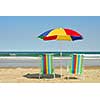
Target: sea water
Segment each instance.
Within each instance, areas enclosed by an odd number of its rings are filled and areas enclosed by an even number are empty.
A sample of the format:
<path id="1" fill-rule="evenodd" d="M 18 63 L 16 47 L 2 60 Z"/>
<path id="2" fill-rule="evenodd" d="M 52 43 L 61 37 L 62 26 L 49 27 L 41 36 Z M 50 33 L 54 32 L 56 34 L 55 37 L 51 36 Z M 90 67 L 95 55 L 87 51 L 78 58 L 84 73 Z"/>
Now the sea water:
<path id="1" fill-rule="evenodd" d="M 41 66 L 41 58 L 39 57 L 0 57 L 0 67 L 37 67 Z M 65 67 L 70 65 L 71 63 L 71 58 L 69 57 L 53 57 L 53 66 L 56 67 L 61 66 Z M 100 66 L 100 57 L 84 57 L 83 62 L 83 66 Z"/>
<path id="2" fill-rule="evenodd" d="M 53 54 L 53 65 L 54 67 L 59 66 L 69 66 L 71 63 L 71 59 L 70 55 L 75 53 L 84 55 L 83 64 L 83 66 L 100 66 L 100 52 L 62 52 L 62 57 L 60 56 L 61 52 L 0 52 L 0 67 L 29 67 L 27 66 L 32 67 L 37 67 L 41 66 L 41 61 L 40 56 L 45 53 L 49 53 Z"/>

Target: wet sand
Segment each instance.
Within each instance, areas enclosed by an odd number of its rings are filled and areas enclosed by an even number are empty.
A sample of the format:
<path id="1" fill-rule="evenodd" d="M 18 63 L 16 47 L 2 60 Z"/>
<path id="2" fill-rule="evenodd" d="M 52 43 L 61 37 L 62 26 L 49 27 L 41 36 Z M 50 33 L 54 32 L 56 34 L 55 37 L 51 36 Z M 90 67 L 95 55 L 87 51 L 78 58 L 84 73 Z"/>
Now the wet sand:
<path id="1" fill-rule="evenodd" d="M 36 68 L 30 67 L 13 67 L 15 68 L 11 67 L 7 68 L 3 67 L 0 67 L 0 83 L 99 83 L 100 81 L 100 66 L 95 67 L 97 66 L 93 67 L 84 67 L 84 72 L 82 76 L 75 76 L 71 75 L 67 72 L 66 68 L 63 68 L 62 71 L 62 79 L 60 76 L 60 68 L 55 68 L 55 75 L 56 73 L 55 78 L 53 78 L 54 76 L 43 76 L 45 77 L 41 76 L 39 80 L 39 76 L 40 68 L 34 67 Z"/>

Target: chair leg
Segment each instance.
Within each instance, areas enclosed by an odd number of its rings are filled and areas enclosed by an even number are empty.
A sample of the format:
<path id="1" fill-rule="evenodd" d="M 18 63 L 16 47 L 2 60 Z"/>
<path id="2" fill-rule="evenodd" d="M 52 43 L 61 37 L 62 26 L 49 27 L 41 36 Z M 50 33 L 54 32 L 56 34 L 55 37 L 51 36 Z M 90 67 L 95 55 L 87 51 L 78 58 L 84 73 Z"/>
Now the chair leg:
<path id="1" fill-rule="evenodd" d="M 39 80 L 41 77 L 39 73 L 39 75 Z"/>
<path id="2" fill-rule="evenodd" d="M 55 78 L 55 72 L 54 74 L 54 80 Z"/>
<path id="3" fill-rule="evenodd" d="M 69 75 L 70 77 L 69 72 L 69 66 L 67 66 L 67 76 L 68 74 L 67 78 L 69 81 Z"/>
<path id="4" fill-rule="evenodd" d="M 69 81 L 69 76 L 70 76 L 68 72 L 67 80 L 68 79 Z"/>

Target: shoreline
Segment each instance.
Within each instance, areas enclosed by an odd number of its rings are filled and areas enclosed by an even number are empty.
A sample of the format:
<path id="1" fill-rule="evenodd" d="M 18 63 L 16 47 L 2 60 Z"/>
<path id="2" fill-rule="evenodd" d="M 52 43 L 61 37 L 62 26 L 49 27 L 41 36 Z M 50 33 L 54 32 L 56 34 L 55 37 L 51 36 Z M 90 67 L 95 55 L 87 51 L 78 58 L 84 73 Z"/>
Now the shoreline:
<path id="1" fill-rule="evenodd" d="M 37 69 L 42 67 L 38 66 L 32 66 L 34 67 L 30 66 L 20 66 L 19 67 L 17 66 L 18 67 L 14 66 L 9 67 L 11 66 L 7 67 L 4 67 L 0 66 L 0 68 L 13 68 L 11 69 L 20 68 L 31 68 L 35 69 L 36 67 Z M 82 66 L 86 69 L 100 69 L 100 66 Z M 66 69 L 68 67 L 62 66 L 63 69 Z M 53 68 L 58 68 L 59 69 L 61 67 L 57 66 Z"/>
<path id="2" fill-rule="evenodd" d="M 41 57 L 34 57 L 26 56 L 28 57 L 18 56 L 9 56 L 11 57 L 5 56 L 0 56 L 0 59 L 5 60 L 28 60 L 26 59 L 31 60 L 41 60 Z M 96 59 L 100 59 L 100 55 L 98 56 L 92 56 L 88 55 L 90 56 L 84 56 L 84 58 L 82 59 L 86 60 L 84 59 L 89 60 L 94 59 L 94 60 Z M 58 56 L 60 57 L 53 57 L 53 60 L 71 60 L 71 57 L 62 57 Z"/>

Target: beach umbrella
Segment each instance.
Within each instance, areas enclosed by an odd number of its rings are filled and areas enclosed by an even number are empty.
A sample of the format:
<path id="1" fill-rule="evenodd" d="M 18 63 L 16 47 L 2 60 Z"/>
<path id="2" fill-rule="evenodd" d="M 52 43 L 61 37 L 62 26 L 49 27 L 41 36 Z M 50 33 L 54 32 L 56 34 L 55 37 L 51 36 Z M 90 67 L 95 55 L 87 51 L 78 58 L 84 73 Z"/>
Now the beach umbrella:
<path id="1" fill-rule="evenodd" d="M 46 41 L 51 40 L 60 40 L 69 41 L 73 41 L 83 39 L 83 37 L 77 32 L 71 29 L 61 28 L 55 28 L 57 29 L 52 29 L 45 32 L 38 36 L 38 38 L 40 38 Z"/>
<path id="2" fill-rule="evenodd" d="M 71 29 L 61 28 L 54 28 L 56 29 L 52 29 L 44 32 L 37 37 L 44 40 L 44 41 L 55 40 L 69 41 L 72 41 L 79 40 L 83 39 L 82 35 L 79 35 L 81 34 Z M 62 57 L 62 54 L 61 55 Z M 61 68 L 62 70 L 62 67 Z"/>

